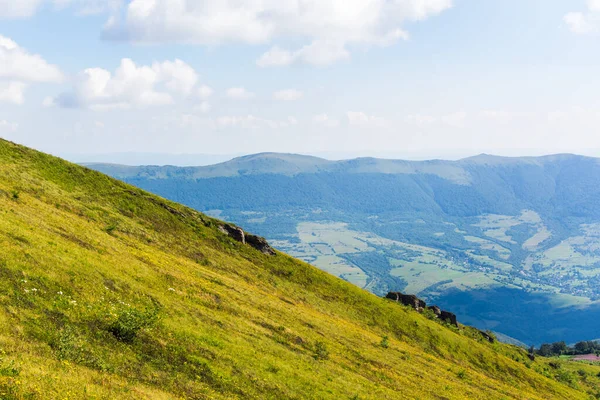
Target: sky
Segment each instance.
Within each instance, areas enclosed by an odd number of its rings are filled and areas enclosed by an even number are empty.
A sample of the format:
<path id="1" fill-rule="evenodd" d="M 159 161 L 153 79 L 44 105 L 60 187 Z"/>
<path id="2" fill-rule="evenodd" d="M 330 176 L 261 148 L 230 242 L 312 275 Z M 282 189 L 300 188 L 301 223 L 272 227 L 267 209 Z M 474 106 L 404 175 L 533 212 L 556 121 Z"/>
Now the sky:
<path id="1" fill-rule="evenodd" d="M 321 155 L 330 158 L 372 155 L 414 159 L 462 157 L 482 153 L 513 156 L 571 152 L 600 157 L 600 0 L 118 0 L 0 0 L 0 137 L 44 151 L 81 160 L 100 154 L 185 154 L 236 155 L 270 151 Z"/>

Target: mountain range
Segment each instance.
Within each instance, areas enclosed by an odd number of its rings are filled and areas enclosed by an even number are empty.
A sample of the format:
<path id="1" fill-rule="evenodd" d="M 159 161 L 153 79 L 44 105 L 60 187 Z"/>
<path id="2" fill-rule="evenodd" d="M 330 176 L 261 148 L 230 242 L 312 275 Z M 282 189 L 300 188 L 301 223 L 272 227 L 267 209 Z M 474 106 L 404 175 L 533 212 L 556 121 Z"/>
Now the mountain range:
<path id="1" fill-rule="evenodd" d="M 484 154 L 456 161 L 410 161 L 367 158 L 338 161 L 292 154 L 264 153 L 236 158 L 216 165 L 199 167 L 92 165 L 88 166 L 139 187 L 217 217 L 225 219 L 266 237 L 278 248 L 379 295 L 391 290 L 399 290 L 415 294 L 454 310 L 464 320 L 482 329 L 493 330 L 530 344 L 559 340 L 571 342 L 596 338 L 600 323 L 600 162 L 594 158 L 565 154 L 537 157 L 508 158 Z"/>

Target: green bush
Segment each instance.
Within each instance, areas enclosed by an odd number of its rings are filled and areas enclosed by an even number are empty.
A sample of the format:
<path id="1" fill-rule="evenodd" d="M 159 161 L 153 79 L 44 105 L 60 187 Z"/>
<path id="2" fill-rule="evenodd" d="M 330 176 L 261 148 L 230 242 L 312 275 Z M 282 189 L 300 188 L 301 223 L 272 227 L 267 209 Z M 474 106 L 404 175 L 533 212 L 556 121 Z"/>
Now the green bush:
<path id="1" fill-rule="evenodd" d="M 116 320 L 108 326 L 108 331 L 114 335 L 117 340 L 127 343 L 132 343 L 135 339 L 140 331 L 140 330 L 153 327 L 158 321 L 158 309 L 146 309 L 142 311 L 132 307 L 127 307 L 119 312 Z"/>
<path id="2" fill-rule="evenodd" d="M 329 358 L 329 352 L 324 342 L 319 341 L 317 342 L 316 342 L 314 350 L 315 354 L 314 353 L 314 358 L 318 360 L 325 360 Z"/>
<path id="3" fill-rule="evenodd" d="M 389 346 L 389 337 L 386 335 L 382 337 L 380 344 L 380 346 L 384 348 L 388 348 Z"/>

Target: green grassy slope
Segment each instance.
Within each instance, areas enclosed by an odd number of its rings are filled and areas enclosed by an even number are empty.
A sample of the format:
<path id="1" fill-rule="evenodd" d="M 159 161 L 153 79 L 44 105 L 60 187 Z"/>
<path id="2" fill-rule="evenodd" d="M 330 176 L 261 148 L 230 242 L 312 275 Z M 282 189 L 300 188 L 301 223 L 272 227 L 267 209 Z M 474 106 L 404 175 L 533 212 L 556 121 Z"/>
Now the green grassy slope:
<path id="1" fill-rule="evenodd" d="M 90 398 L 161 399 L 181 398 L 200 399 L 412 399 L 509 399 L 589 399 L 599 382 L 596 366 L 551 366 L 543 359 L 530 362 L 522 349 L 496 343 L 486 343 L 472 328 L 452 329 L 397 304 L 378 297 L 283 254 L 271 257 L 230 239 L 217 229 L 218 222 L 190 209 L 159 198 L 92 171 L 0 139 L 0 399 Z"/>

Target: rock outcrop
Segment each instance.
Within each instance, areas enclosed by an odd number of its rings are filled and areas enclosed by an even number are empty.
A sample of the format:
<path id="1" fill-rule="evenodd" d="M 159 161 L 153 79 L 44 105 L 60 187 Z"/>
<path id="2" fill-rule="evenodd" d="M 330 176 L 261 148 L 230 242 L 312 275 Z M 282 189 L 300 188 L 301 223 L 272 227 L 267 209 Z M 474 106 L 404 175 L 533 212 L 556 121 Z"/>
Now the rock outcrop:
<path id="1" fill-rule="evenodd" d="M 486 332 L 480 330 L 478 331 L 482 337 L 491 343 L 493 343 L 495 342 L 495 338 L 491 335 Z"/>
<path id="2" fill-rule="evenodd" d="M 450 312 L 442 310 L 439 318 L 444 321 L 445 321 L 450 324 L 455 326 L 458 327 L 458 323 L 457 320 L 456 315 Z"/>
<path id="3" fill-rule="evenodd" d="M 389 292 L 386 297 L 399 302 L 403 304 L 411 307 L 418 311 L 423 311 L 426 306 L 425 302 L 414 295 L 406 295 L 399 292 Z"/>
<path id="4" fill-rule="evenodd" d="M 423 312 L 426 308 L 430 310 L 435 314 L 437 318 L 455 326 L 458 327 L 456 315 L 450 312 L 442 310 L 437 306 L 431 306 L 427 307 L 426 302 L 420 299 L 414 295 L 406 295 L 400 292 L 389 292 L 385 297 L 411 307 L 419 312 Z"/>
<path id="5" fill-rule="evenodd" d="M 222 225 L 218 227 L 222 232 L 227 234 L 230 236 L 235 240 L 242 243 L 242 244 L 246 244 L 245 234 L 243 230 L 239 227 L 227 224 Z"/>
<path id="6" fill-rule="evenodd" d="M 260 251 L 265 254 L 274 256 L 276 254 L 275 250 L 271 247 L 265 238 L 245 233 L 242 229 L 236 226 L 228 224 L 224 224 L 219 226 L 219 230 L 225 234 L 226 234 L 235 240 L 243 244 L 246 244 Z"/>
<path id="7" fill-rule="evenodd" d="M 265 238 L 254 235 L 249 235 L 249 233 L 246 237 L 246 243 L 251 246 L 265 254 L 274 256 L 276 254 L 273 248 L 269 244 Z"/>
<path id="8" fill-rule="evenodd" d="M 428 306 L 430 307 L 426 307 L 430 310 L 436 315 L 436 317 L 440 318 L 442 311 L 438 306 Z"/>

